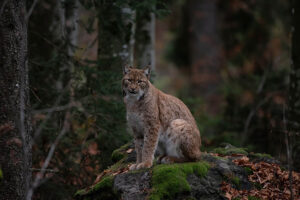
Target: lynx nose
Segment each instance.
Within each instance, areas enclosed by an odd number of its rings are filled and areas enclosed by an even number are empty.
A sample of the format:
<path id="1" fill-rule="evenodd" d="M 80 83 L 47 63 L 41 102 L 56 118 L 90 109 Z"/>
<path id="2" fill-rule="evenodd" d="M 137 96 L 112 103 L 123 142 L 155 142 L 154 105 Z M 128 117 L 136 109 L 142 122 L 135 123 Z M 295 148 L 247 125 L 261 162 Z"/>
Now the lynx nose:
<path id="1" fill-rule="evenodd" d="M 128 90 L 130 91 L 129 92 L 133 94 L 137 94 L 137 90 L 132 88 Z"/>

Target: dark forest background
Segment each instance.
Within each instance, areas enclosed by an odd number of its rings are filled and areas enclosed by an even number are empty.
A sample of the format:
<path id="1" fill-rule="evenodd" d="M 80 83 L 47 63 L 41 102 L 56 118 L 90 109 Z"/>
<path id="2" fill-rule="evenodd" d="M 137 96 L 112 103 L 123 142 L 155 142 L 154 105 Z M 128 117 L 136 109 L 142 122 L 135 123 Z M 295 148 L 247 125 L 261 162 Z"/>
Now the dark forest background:
<path id="1" fill-rule="evenodd" d="M 32 163 L 34 199 L 71 199 L 77 189 L 85 187 L 93 183 L 98 173 L 105 169 L 112 163 L 111 156 L 112 151 L 131 140 L 130 132 L 127 128 L 121 89 L 122 67 L 127 64 L 142 68 L 150 64 L 153 70 L 152 81 L 156 87 L 183 100 L 192 112 L 198 124 L 202 138 L 202 151 L 208 151 L 224 142 L 256 152 L 267 153 L 288 164 L 287 147 L 291 156 L 290 161 L 295 169 L 300 169 L 299 158 L 300 149 L 299 132 L 299 67 L 297 59 L 292 53 L 293 26 L 292 15 L 292 1 L 280 0 L 267 1 L 251 0 L 247 1 L 235 0 L 224 1 L 220 0 L 145 0 L 141 1 L 121 0 L 110 1 L 102 0 L 27 0 L 28 67 L 32 136 Z M 299 45 L 294 35 L 294 53 Z M 5 7 L 2 2 L 1 9 L 5 13 Z M 0 125 L 5 125 L 5 120 L 1 121 Z"/>

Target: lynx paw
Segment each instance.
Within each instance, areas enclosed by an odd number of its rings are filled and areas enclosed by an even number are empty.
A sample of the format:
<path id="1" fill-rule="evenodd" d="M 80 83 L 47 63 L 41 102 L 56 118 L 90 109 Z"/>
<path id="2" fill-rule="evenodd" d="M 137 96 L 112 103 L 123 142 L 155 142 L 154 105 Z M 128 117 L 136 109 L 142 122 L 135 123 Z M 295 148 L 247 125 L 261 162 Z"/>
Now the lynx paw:
<path id="1" fill-rule="evenodd" d="M 133 170 L 137 169 L 138 164 L 132 164 L 129 168 L 129 170 Z"/>
<path id="2" fill-rule="evenodd" d="M 147 162 L 143 162 L 137 165 L 136 169 L 149 168 L 152 166 L 152 162 L 150 161 L 145 161 Z"/>

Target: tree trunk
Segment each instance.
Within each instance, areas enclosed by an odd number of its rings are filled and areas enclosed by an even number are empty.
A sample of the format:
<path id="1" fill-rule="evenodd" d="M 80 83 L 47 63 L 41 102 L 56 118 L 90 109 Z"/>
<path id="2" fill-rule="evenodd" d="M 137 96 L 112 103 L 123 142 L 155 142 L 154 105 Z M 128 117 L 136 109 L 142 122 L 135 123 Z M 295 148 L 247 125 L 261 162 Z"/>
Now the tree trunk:
<path id="1" fill-rule="evenodd" d="M 192 94 L 199 96 L 203 98 L 207 106 L 205 110 L 210 114 L 215 114 L 219 111 L 221 100 L 221 96 L 219 93 L 218 88 L 221 82 L 221 45 L 221 41 L 218 34 L 217 11 L 217 0 L 188 0 L 188 13 L 189 25 L 188 29 L 189 33 L 189 46 L 191 69 L 191 74 Z"/>
<path id="2" fill-rule="evenodd" d="M 105 1 L 107 2 L 99 2 L 98 7 L 98 62 L 100 63 L 99 68 L 101 70 L 121 70 L 121 67 L 127 64 L 133 64 L 133 54 L 135 39 L 134 41 L 135 25 L 135 11 L 128 6 L 124 5 L 123 8 L 116 6 L 114 2 Z"/>
<path id="3" fill-rule="evenodd" d="M 136 56 L 137 65 L 141 67 L 144 67 L 148 65 L 152 65 L 151 66 L 152 71 L 155 70 L 155 15 L 152 11 L 151 13 L 147 12 L 138 12 L 137 21 L 137 29 L 136 36 L 137 40 L 136 47 L 136 53 L 135 58 Z"/>
<path id="4" fill-rule="evenodd" d="M 79 18 L 79 1 L 77 0 L 73 0 L 68 7 L 68 16 L 66 16 L 66 25 L 68 36 L 67 41 L 69 41 L 68 50 L 68 55 L 72 57 L 73 57 L 77 47 L 78 43 L 78 36 L 79 28 L 78 24 Z"/>
<path id="5" fill-rule="evenodd" d="M 25 22 L 25 0 L 10 0 L 0 2 L 0 9 L 3 5 L 3 13 L 1 13 L 0 22 L 0 107 L 0 163 L 3 174 L 3 178 L 0 184 L 0 199 L 24 199 L 28 190 L 31 179 L 31 149 L 29 143 L 31 139 L 31 132 L 29 106 L 29 97 L 28 93 L 29 89 L 28 80 L 27 55 L 27 26 Z"/>
<path id="6" fill-rule="evenodd" d="M 122 58 L 124 64 L 128 64 L 132 66 L 133 66 L 134 60 L 134 55 L 135 37 L 136 25 L 135 20 L 136 16 L 136 12 L 129 7 L 126 7 L 121 9 L 122 17 L 122 22 L 124 26 L 124 27 L 129 26 L 130 26 L 130 29 L 125 32 L 125 34 L 128 34 L 129 40 L 130 41 L 125 40 L 124 43 L 123 47 L 127 46 L 127 48 L 123 48 L 123 52 L 121 54 L 123 55 Z"/>
<path id="7" fill-rule="evenodd" d="M 300 120 L 299 122 L 300 116 L 300 26 L 299 22 L 300 18 L 300 1 L 296 0 L 293 0 L 292 11 L 292 22 L 293 20 L 292 27 L 293 25 L 292 32 L 292 61 L 290 79 L 289 93 L 289 97 L 288 108 L 289 106 L 288 115 L 288 131 L 290 138 L 290 142 L 291 147 L 288 148 L 294 152 L 289 152 L 294 155 L 294 163 L 295 167 L 299 169 L 300 167 L 299 152 L 300 154 Z"/>

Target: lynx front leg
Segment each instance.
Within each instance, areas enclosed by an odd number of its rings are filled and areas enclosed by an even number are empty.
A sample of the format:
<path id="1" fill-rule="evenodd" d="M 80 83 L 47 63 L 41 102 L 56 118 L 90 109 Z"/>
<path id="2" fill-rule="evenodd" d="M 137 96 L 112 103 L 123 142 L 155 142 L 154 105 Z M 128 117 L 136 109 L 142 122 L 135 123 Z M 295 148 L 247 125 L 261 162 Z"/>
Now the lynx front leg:
<path id="1" fill-rule="evenodd" d="M 142 161 L 141 163 L 137 165 L 136 169 L 146 168 L 150 168 L 152 166 L 154 158 L 154 154 L 157 146 L 159 135 L 159 127 L 152 126 L 152 127 L 150 126 L 146 132 L 144 136 L 144 143 L 142 153 Z"/>
<path id="2" fill-rule="evenodd" d="M 132 170 L 136 169 L 137 165 L 142 162 L 142 156 L 143 142 L 143 138 L 141 137 L 135 137 L 134 139 L 135 147 L 136 155 L 137 153 L 136 160 L 136 164 L 131 165 L 129 169 Z"/>

